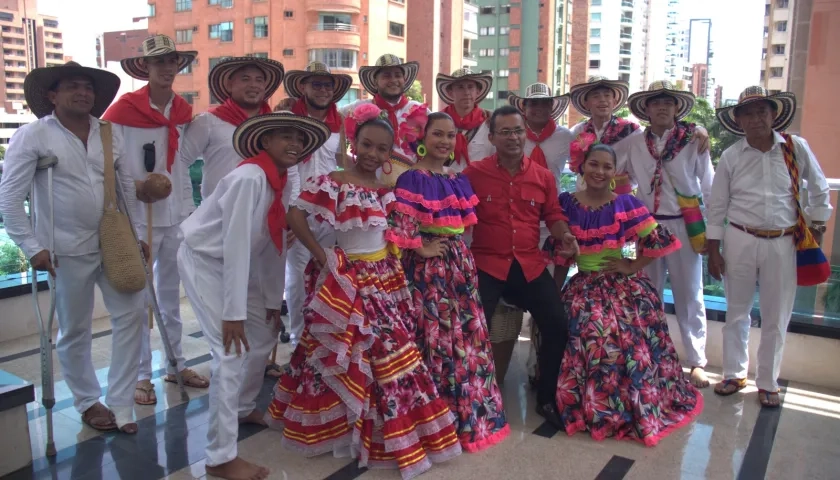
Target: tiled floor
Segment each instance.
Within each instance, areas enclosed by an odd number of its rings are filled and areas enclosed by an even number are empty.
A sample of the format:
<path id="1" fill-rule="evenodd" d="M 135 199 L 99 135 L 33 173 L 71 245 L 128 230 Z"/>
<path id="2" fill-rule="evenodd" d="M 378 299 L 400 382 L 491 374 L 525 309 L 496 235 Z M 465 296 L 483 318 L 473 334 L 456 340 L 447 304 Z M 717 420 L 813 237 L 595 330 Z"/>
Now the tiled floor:
<path id="1" fill-rule="evenodd" d="M 512 435 L 499 445 L 483 453 L 463 455 L 424 474 L 423 479 L 586 479 L 612 480 L 631 479 L 837 479 L 840 468 L 840 394 L 789 381 L 782 410 L 762 410 L 757 403 L 755 388 L 749 387 L 743 394 L 722 399 L 705 389 L 705 410 L 695 423 L 674 433 L 655 448 L 646 448 L 635 443 L 610 440 L 599 443 L 582 434 L 569 437 L 549 427 L 533 412 L 533 395 L 528 388 L 524 365 L 528 346 L 526 337 L 517 346 L 503 389 Z M 38 403 L 29 405 L 31 443 L 36 460 L 31 469 L 5 478 L 70 479 L 87 480 L 136 479 L 140 480 L 205 478 L 203 465 L 208 403 L 205 391 L 190 390 L 191 401 L 183 404 L 175 386 L 162 383 L 162 369 L 153 376 L 159 399 L 157 407 L 136 407 L 141 432 L 135 436 L 100 434 L 81 424 L 56 362 L 55 440 L 59 455 L 53 459 L 44 458 L 45 412 Z M 279 447 L 280 433 L 248 425 L 240 430 L 240 451 L 244 458 L 270 467 L 272 479 L 369 479 L 399 480 L 396 471 L 360 471 L 350 459 L 324 456 L 308 460 Z M 40 371 L 37 336 L 0 345 L 0 368 L 40 386 Z M 209 356 L 188 302 L 181 306 L 185 322 L 183 348 L 190 365 L 201 373 L 208 374 Z M 94 361 L 104 392 L 111 349 L 108 320 L 95 322 Z M 155 329 L 152 334 L 156 365 L 161 366 L 162 349 Z M 291 351 L 282 345 L 278 353 L 278 363 L 286 363 Z M 267 381 L 260 399 L 263 406 L 268 402 L 272 382 Z"/>

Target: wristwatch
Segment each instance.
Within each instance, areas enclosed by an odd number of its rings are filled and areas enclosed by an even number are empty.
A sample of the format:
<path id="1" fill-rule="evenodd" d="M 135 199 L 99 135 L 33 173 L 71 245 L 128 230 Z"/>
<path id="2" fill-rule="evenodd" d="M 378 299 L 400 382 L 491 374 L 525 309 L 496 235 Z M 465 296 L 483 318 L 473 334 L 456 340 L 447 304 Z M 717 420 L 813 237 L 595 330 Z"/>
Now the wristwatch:
<path id="1" fill-rule="evenodd" d="M 813 222 L 809 228 L 814 231 L 821 234 L 825 233 L 825 232 L 827 228 L 825 224 L 821 223 Z"/>

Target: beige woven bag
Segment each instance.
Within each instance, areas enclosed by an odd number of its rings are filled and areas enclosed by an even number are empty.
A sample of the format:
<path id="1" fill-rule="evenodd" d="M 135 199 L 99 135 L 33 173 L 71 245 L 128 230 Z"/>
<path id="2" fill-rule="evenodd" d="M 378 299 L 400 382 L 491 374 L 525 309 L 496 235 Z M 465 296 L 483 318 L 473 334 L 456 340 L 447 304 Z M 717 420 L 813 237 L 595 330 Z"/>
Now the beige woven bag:
<path id="1" fill-rule="evenodd" d="M 116 177 L 114 165 L 111 124 L 107 122 L 101 122 L 100 130 L 104 156 L 104 209 L 99 229 L 102 260 L 105 275 L 114 289 L 122 293 L 135 293 L 144 289 L 146 285 L 146 274 L 137 240 L 134 235 L 128 216 L 119 210 L 116 191 Z"/>

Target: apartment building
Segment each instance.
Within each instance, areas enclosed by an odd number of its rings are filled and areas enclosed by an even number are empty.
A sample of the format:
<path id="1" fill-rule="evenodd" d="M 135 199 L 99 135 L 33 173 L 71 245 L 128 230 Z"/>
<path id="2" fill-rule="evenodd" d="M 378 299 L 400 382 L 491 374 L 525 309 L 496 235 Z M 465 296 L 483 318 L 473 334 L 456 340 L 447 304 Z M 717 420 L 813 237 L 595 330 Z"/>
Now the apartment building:
<path id="1" fill-rule="evenodd" d="M 408 6 L 404 0 L 149 0 L 148 30 L 150 34 L 162 33 L 171 36 L 181 48 L 200 51 L 200 55 L 192 65 L 182 71 L 175 83 L 174 89 L 192 103 L 197 114 L 218 101 L 209 94 L 207 83 L 208 71 L 224 58 L 249 55 L 281 61 L 287 70 L 302 69 L 311 61 L 322 61 L 335 71 L 352 75 L 354 85 L 341 102 L 345 104 L 368 96 L 359 83 L 357 73 L 360 66 L 373 64 L 381 54 L 390 53 L 406 59 Z M 286 95 L 282 87 L 271 100 L 272 105 Z"/>
<path id="2" fill-rule="evenodd" d="M 142 52 L 142 42 L 150 36 L 147 28 L 138 29 L 106 32 L 96 37 L 96 62 L 98 67 L 103 68 L 110 62 L 118 62 L 125 58 L 135 56 Z"/>
<path id="3" fill-rule="evenodd" d="M 766 0 L 764 23 L 764 44 L 762 50 L 762 65 L 760 73 L 760 82 L 769 92 L 778 92 L 787 90 L 788 86 L 790 71 L 789 67 L 793 21 L 794 16 L 795 0 Z"/>
<path id="4" fill-rule="evenodd" d="M 689 39 L 688 24 L 681 16 L 681 0 L 668 0 L 666 19 L 665 48 L 665 65 L 664 78 L 683 89 L 688 90 L 691 82 L 691 67 L 688 62 L 689 56 Z"/>
<path id="5" fill-rule="evenodd" d="M 3 110 L 8 113 L 20 113 L 29 112 L 25 101 L 23 86 L 25 77 L 32 69 L 45 66 L 62 65 L 64 61 L 63 36 L 56 17 L 38 14 L 37 0 L 0 0 L 0 40 L 2 44 L 4 68 L 2 74 L 3 80 L 0 84 L 0 95 L 3 99 Z"/>
<path id="6" fill-rule="evenodd" d="M 648 35 L 651 27 L 651 0 L 590 0 L 589 11 L 588 63 L 588 76 L 599 75 L 609 78 L 622 80 L 629 83 L 631 92 L 645 89 L 650 78 L 648 57 L 654 49 L 650 47 L 649 42 L 652 37 Z M 664 38 L 661 47 L 664 55 Z M 663 58 L 661 67 L 665 68 Z M 660 70 L 651 68 L 651 72 Z"/>

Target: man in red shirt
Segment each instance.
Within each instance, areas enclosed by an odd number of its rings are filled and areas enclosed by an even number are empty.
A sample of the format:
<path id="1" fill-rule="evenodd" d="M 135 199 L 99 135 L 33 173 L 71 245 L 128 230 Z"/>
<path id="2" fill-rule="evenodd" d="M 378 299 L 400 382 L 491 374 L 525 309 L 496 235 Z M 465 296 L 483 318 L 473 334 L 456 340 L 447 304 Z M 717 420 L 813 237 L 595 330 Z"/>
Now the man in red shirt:
<path id="1" fill-rule="evenodd" d="M 569 257 L 579 252 L 559 203 L 555 179 L 550 171 L 530 160 L 524 153 L 526 134 L 524 119 L 514 107 L 504 106 L 493 112 L 489 125 L 489 139 L 496 149 L 496 154 L 473 163 L 464 171 L 480 201 L 476 209 L 478 223 L 474 228 L 471 249 L 478 267 L 479 289 L 488 325 L 501 296 L 521 309 L 529 311 L 536 322 L 543 339 L 538 360 L 540 375 L 537 391 L 537 412 L 558 429 L 563 427 L 555 402 L 558 375 L 568 335 L 568 324 L 564 309 L 540 247 L 540 222 L 544 221 L 554 238 L 562 239 Z"/>

